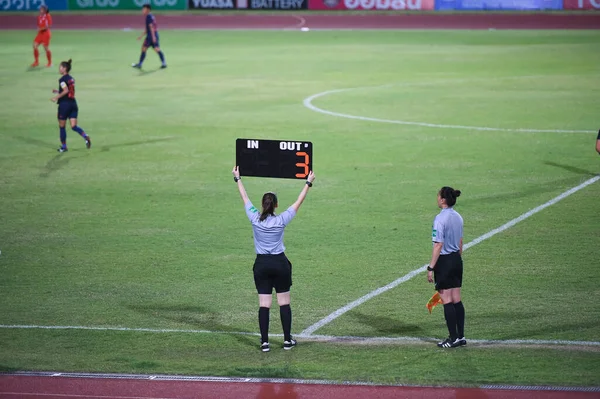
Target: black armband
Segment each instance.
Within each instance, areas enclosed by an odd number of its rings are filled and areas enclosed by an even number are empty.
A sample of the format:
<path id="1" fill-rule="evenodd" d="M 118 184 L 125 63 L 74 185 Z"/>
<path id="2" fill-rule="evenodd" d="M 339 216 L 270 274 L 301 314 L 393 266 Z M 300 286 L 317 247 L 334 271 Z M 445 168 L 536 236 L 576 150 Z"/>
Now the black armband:
<path id="1" fill-rule="evenodd" d="M 314 186 L 313 185 L 310 181 L 306 181 L 306 185 L 308 185 L 310 187 Z"/>
<path id="2" fill-rule="evenodd" d="M 427 271 L 434 271 L 434 269 L 429 266 L 427 266 Z"/>
<path id="3" fill-rule="evenodd" d="M 240 180 L 241 180 L 241 177 L 239 177 L 239 178 L 234 176 L 234 178 L 233 178 L 236 183 Z"/>

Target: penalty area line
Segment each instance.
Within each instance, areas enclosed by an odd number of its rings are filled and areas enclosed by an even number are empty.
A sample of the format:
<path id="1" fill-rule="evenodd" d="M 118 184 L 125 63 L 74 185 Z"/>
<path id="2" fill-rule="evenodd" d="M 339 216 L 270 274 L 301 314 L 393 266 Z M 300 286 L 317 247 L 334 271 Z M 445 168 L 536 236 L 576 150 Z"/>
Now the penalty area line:
<path id="1" fill-rule="evenodd" d="M 305 337 L 310 336 L 317 330 L 330 323 L 347 312 L 359 306 L 369 300 L 383 293 L 388 291 L 409 280 L 426 270 L 428 264 L 425 264 L 390 283 L 373 291 L 342 307 L 310 326 L 299 334 Z M 464 251 L 514 226 L 520 222 L 553 205 L 565 198 L 600 180 L 600 174 L 587 180 L 579 185 L 564 192 L 558 196 L 535 208 L 515 218 L 501 226 L 486 233 L 476 238 L 462 247 Z"/>

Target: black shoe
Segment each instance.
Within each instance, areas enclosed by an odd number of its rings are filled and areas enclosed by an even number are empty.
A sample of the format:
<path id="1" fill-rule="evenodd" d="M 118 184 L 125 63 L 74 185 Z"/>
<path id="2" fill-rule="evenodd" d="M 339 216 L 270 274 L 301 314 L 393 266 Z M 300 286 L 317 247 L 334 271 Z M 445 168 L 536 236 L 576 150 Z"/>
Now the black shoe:
<path id="1" fill-rule="evenodd" d="M 162 64 L 161 67 L 161 69 L 163 69 L 167 68 L 167 64 Z"/>
<path id="2" fill-rule="evenodd" d="M 268 342 L 263 342 L 260 347 L 261 351 L 264 352 L 268 352 L 270 351 L 270 347 Z"/>
<path id="3" fill-rule="evenodd" d="M 85 140 L 86 148 L 89 149 L 91 148 L 92 142 L 91 144 L 91 139 L 88 134 L 88 136 Z"/>
<path id="4" fill-rule="evenodd" d="M 68 151 L 69 150 L 65 147 L 61 147 L 57 149 L 58 152 L 63 153 Z"/>
<path id="5" fill-rule="evenodd" d="M 447 338 L 443 341 L 438 343 L 437 346 L 441 348 L 455 348 L 459 346 L 460 346 L 459 339 L 451 340 L 451 338 Z"/>
<path id="6" fill-rule="evenodd" d="M 467 345 L 467 340 L 463 337 L 459 338 L 457 340 L 459 344 L 459 346 L 463 346 Z"/>
<path id="7" fill-rule="evenodd" d="M 289 340 L 291 341 L 284 341 L 284 344 L 283 349 L 286 350 L 290 350 L 294 347 L 295 347 L 297 343 L 296 340 L 292 339 Z"/>

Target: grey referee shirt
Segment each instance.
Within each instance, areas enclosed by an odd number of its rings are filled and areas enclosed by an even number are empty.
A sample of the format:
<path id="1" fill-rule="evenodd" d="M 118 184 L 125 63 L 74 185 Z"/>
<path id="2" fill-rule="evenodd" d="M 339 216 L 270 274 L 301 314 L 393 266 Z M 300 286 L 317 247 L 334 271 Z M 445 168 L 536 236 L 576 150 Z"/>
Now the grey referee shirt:
<path id="1" fill-rule="evenodd" d="M 296 213 L 295 209 L 291 207 L 279 215 L 269 216 L 262 222 L 259 220 L 260 216 L 260 212 L 253 205 L 249 200 L 245 207 L 246 213 L 252 225 L 256 254 L 279 254 L 285 252 L 285 247 L 283 243 L 284 229 L 291 221 L 295 217 Z"/>
<path id="2" fill-rule="evenodd" d="M 435 218 L 433 223 L 432 238 L 433 242 L 443 243 L 441 255 L 446 255 L 460 250 L 460 241 L 463 236 L 463 220 L 460 214 L 451 207 L 443 208 L 439 214 Z"/>

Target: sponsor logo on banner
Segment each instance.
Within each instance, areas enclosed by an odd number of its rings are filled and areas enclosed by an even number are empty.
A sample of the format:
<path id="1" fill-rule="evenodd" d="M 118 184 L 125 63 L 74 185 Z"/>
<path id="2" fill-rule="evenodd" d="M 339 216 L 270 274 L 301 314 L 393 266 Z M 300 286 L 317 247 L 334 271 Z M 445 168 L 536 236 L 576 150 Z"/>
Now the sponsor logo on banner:
<path id="1" fill-rule="evenodd" d="M 370 10 L 374 9 L 379 10 L 422 10 L 422 0 L 344 0 L 344 3 L 347 9 L 352 10 Z"/>
<path id="2" fill-rule="evenodd" d="M 600 0 L 564 0 L 564 9 L 575 10 L 600 10 Z"/>
<path id="3" fill-rule="evenodd" d="M 240 9 L 247 9 L 248 7 L 248 1 L 246 0 L 237 0 L 237 8 Z"/>
<path id="4" fill-rule="evenodd" d="M 434 10 L 434 0 L 309 0 L 309 9 L 320 10 L 393 10 Z"/>
<path id="5" fill-rule="evenodd" d="M 40 6 L 45 5 L 51 10 L 67 10 L 67 0 L 0 0 L 0 12 L 5 11 L 25 11 L 38 10 Z"/>
<path id="6" fill-rule="evenodd" d="M 436 0 L 435 9 L 440 10 L 532 10 L 555 9 L 562 9 L 562 0 Z"/>
<path id="7" fill-rule="evenodd" d="M 308 6 L 308 0 L 249 0 L 249 4 L 251 9 L 268 9 L 283 10 L 306 9 Z"/>
<path id="8" fill-rule="evenodd" d="M 101 9 L 111 9 L 132 10 L 141 8 L 145 4 L 150 4 L 153 9 L 173 9 L 182 10 L 186 9 L 186 0 L 68 0 L 69 5 L 69 9 L 73 10 L 82 9 L 90 9 L 94 10 Z"/>
<path id="9" fill-rule="evenodd" d="M 234 0 L 189 0 L 189 8 L 192 9 L 232 9 L 236 8 L 234 4 Z"/>

